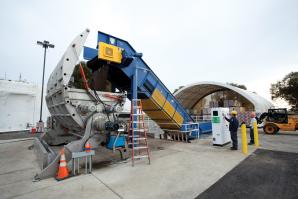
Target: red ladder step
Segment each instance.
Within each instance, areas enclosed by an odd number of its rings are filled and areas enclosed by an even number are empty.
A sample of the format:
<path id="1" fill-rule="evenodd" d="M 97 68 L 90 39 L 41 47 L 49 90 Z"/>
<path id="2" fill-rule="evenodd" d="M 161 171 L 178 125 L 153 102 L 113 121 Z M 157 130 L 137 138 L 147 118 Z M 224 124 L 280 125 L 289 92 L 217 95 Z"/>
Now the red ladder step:
<path id="1" fill-rule="evenodd" d="M 147 128 L 145 128 L 144 115 L 144 113 L 142 109 L 142 104 L 140 99 L 133 99 L 131 102 L 131 112 L 130 117 L 129 128 L 128 145 L 131 146 L 132 150 L 131 149 L 132 157 L 132 166 L 134 166 L 134 162 L 139 159 L 146 158 L 148 159 L 148 163 L 150 164 L 150 155 L 149 148 L 147 140 Z M 138 153 L 137 155 L 135 154 Z"/>

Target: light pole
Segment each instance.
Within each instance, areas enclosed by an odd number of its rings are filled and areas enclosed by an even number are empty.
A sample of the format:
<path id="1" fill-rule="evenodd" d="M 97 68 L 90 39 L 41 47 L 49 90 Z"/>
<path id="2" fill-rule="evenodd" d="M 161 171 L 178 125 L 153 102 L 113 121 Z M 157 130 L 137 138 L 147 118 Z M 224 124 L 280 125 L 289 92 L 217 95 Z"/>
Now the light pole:
<path id="1" fill-rule="evenodd" d="M 54 48 L 54 46 L 52 43 L 51 45 L 49 41 L 44 40 L 43 42 L 39 41 L 37 41 L 37 44 L 42 46 L 44 49 L 44 55 L 43 70 L 42 83 L 41 100 L 40 115 L 40 119 L 37 126 L 37 132 L 44 132 L 44 124 L 42 120 L 42 115 L 43 103 L 43 99 L 44 83 L 45 66 L 46 60 L 46 52 L 47 48 Z"/>

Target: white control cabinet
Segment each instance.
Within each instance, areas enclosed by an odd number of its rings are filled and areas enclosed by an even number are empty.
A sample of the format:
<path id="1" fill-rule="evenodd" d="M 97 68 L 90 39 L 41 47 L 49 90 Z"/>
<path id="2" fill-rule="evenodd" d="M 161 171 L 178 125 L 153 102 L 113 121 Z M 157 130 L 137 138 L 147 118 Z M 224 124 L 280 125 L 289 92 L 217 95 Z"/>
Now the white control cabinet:
<path id="1" fill-rule="evenodd" d="M 229 118 L 229 110 L 228 108 L 224 108 L 218 107 L 220 108 L 212 108 L 211 111 L 212 130 L 213 140 L 213 145 L 217 145 L 222 146 L 231 142 L 231 139 L 229 129 L 229 122 L 222 117 L 227 116 L 225 117 Z"/>

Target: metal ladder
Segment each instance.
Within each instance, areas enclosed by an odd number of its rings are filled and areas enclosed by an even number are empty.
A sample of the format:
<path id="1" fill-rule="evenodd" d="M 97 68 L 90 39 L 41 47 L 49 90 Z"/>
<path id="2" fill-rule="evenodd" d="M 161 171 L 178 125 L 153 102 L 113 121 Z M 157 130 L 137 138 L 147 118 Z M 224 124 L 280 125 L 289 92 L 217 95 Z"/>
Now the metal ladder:
<path id="1" fill-rule="evenodd" d="M 147 130 L 145 127 L 144 117 L 144 113 L 142 110 L 142 104 L 140 99 L 132 99 L 131 104 L 131 110 L 129 126 L 128 146 L 131 147 L 132 155 L 132 166 L 134 166 L 134 161 L 139 159 L 146 158 L 148 159 L 148 163 L 150 164 L 150 156 L 148 144 L 147 139 Z"/>

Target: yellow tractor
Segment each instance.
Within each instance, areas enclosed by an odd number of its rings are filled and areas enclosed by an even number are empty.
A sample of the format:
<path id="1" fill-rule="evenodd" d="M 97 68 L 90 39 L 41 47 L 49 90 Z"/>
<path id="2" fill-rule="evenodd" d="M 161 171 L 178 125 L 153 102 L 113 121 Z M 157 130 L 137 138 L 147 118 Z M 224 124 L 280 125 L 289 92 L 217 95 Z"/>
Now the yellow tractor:
<path id="1" fill-rule="evenodd" d="M 288 113 L 287 109 L 285 108 L 279 108 L 275 109 L 268 109 L 268 112 L 262 113 L 260 117 L 256 119 L 260 125 L 260 123 L 264 122 L 264 124 L 263 129 L 266 134 L 276 134 L 279 130 L 284 131 L 294 131 L 298 130 L 298 114 L 292 113 Z"/>

